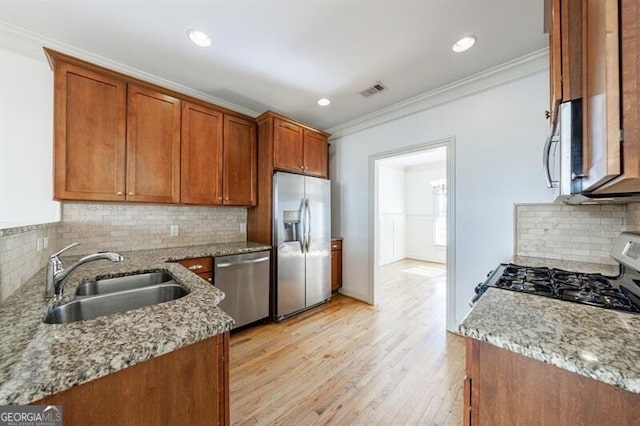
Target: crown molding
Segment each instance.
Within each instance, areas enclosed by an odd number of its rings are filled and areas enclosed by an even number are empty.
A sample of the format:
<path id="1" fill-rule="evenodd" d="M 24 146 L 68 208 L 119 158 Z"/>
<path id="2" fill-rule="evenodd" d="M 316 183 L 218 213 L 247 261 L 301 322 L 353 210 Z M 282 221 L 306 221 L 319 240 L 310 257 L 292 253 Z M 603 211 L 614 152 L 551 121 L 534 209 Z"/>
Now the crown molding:
<path id="1" fill-rule="evenodd" d="M 327 129 L 328 133 L 332 134 L 332 140 L 410 115 L 468 96 L 535 74 L 548 71 L 548 50 L 544 48 L 531 53 L 443 86 L 376 111 Z"/>
<path id="2" fill-rule="evenodd" d="M 254 111 L 171 81 L 89 52 L 43 36 L 5 22 L 0 21 L 0 48 L 12 50 L 26 56 L 46 63 L 46 58 L 42 48 L 46 47 L 118 72 L 204 101 L 256 118 L 260 114 Z"/>

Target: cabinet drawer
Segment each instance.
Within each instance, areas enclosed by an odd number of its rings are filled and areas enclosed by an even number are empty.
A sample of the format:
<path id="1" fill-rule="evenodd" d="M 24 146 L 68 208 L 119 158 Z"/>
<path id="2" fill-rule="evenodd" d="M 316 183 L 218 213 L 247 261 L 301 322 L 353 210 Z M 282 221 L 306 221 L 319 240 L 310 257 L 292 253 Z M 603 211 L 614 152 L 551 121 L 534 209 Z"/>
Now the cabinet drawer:
<path id="1" fill-rule="evenodd" d="M 331 241 L 331 250 L 342 250 L 342 240 L 338 240 L 336 241 Z"/>
<path id="2" fill-rule="evenodd" d="M 212 257 L 201 257 L 203 258 L 184 259 L 175 262 L 180 264 L 198 275 L 213 271 L 212 270 Z"/>

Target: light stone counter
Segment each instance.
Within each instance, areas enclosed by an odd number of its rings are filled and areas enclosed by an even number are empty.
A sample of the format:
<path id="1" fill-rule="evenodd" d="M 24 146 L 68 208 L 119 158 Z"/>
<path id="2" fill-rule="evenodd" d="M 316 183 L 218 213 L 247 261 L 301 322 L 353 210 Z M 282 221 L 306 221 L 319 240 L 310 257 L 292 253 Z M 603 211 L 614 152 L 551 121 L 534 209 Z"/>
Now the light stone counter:
<path id="1" fill-rule="evenodd" d="M 634 393 L 640 393 L 640 315 L 621 312 L 497 288 L 489 288 L 458 327 L 462 334 L 537 360 L 610 384 Z"/>
<path id="2" fill-rule="evenodd" d="M 268 250 L 269 246 L 248 242 L 241 242 L 176 248 L 122 252 L 125 260 L 117 264 L 102 260 L 85 264 L 73 274 L 67 284 L 63 301 L 72 300 L 77 284 L 84 278 L 106 277 L 149 271 L 167 271 L 181 284 L 190 290 L 189 294 L 176 300 L 90 320 L 58 325 L 41 323 L 48 307 L 62 302 L 48 302 L 44 300 L 44 268 L 0 304 L 0 405 L 13 404 L 26 404 L 150 359 L 230 330 L 234 320 L 216 306 L 225 297 L 222 292 L 180 265 L 166 261 L 208 256 L 218 256 Z M 67 267 L 78 258 L 62 258 Z"/>

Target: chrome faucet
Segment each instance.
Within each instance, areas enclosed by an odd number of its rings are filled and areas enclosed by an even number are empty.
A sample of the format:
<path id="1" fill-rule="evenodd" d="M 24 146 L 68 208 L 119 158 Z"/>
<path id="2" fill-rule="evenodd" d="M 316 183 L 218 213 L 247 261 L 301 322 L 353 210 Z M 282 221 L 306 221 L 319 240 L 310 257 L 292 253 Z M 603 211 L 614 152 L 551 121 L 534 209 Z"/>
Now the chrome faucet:
<path id="1" fill-rule="evenodd" d="M 49 257 L 47 265 L 45 288 L 45 298 L 53 298 L 62 296 L 64 287 L 70 275 L 79 267 L 86 263 L 96 260 L 106 259 L 115 262 L 120 262 L 124 260 L 123 256 L 117 253 L 111 252 L 100 252 L 88 255 L 81 258 L 76 263 L 65 269 L 62 262 L 59 257 L 62 253 L 80 244 L 74 243 L 54 254 Z"/>

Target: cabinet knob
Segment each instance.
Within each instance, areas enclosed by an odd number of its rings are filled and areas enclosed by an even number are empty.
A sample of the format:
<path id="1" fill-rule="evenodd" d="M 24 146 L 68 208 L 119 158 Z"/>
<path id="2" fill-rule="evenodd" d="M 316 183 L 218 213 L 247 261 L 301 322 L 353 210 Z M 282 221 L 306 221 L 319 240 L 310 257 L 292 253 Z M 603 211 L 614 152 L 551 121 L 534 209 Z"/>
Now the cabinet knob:
<path id="1" fill-rule="evenodd" d="M 544 114 L 545 114 L 545 118 L 548 119 L 552 118 L 551 117 L 551 113 L 550 111 L 546 110 Z"/>
<path id="2" fill-rule="evenodd" d="M 118 191 L 116 194 L 119 196 L 122 196 L 123 194 L 123 192 L 122 191 Z"/>
<path id="3" fill-rule="evenodd" d="M 211 282 L 213 281 L 211 277 L 207 278 L 208 281 Z"/>
<path id="4" fill-rule="evenodd" d="M 193 270 L 202 269 L 203 267 L 203 265 L 197 264 L 193 265 L 188 267 L 189 270 Z"/>
<path id="5" fill-rule="evenodd" d="M 224 199 L 220 196 L 220 197 L 217 198 L 220 200 Z"/>
<path id="6" fill-rule="evenodd" d="M 129 192 L 128 194 L 129 196 L 133 196 L 135 194 L 133 192 Z"/>

